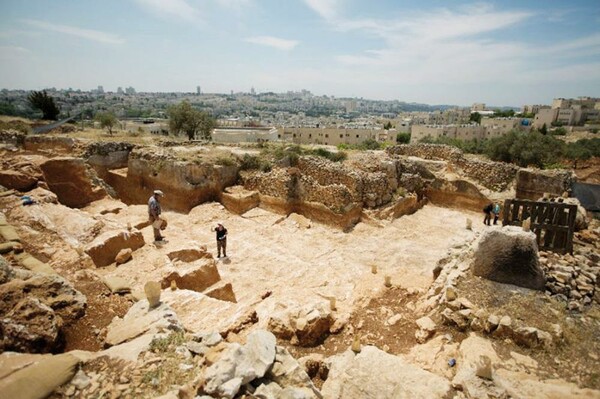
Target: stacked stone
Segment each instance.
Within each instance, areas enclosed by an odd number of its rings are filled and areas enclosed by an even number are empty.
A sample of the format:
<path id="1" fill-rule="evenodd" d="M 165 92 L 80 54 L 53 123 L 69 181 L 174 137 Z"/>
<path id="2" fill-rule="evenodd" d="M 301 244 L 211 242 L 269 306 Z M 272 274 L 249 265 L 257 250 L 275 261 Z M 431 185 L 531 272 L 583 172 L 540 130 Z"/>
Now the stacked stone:
<path id="1" fill-rule="evenodd" d="M 257 191 L 264 195 L 280 198 L 288 198 L 291 180 L 291 177 L 287 170 L 282 168 L 275 168 L 270 172 L 266 173 L 258 171 L 242 172 L 241 175 L 242 183 L 245 189 Z"/>
<path id="2" fill-rule="evenodd" d="M 339 184 L 333 184 L 325 186 L 320 185 L 311 178 L 307 176 L 302 176 L 301 178 L 302 194 L 300 199 L 305 201 L 321 203 L 330 209 L 337 213 L 342 213 L 345 208 L 354 201 L 352 194 L 346 186 Z"/>
<path id="3" fill-rule="evenodd" d="M 355 202 L 359 202 L 362 197 L 362 174 L 337 163 L 332 162 L 322 158 L 316 157 L 300 157 L 298 164 L 298 168 L 303 175 L 312 177 L 319 185 L 325 186 L 339 184 L 347 187 L 354 197 Z"/>
<path id="4" fill-rule="evenodd" d="M 134 144 L 126 142 L 93 142 L 87 146 L 84 153 L 84 157 L 87 158 L 94 155 L 98 155 L 105 156 L 115 152 L 125 151 L 130 152 L 136 147 Z"/>
<path id="5" fill-rule="evenodd" d="M 582 311 L 585 306 L 589 305 L 594 301 L 600 304 L 600 291 L 598 288 L 600 284 L 600 257 L 594 252 L 586 252 L 573 256 L 569 254 L 563 255 L 540 251 L 540 263 L 545 272 L 547 278 L 546 289 L 547 293 L 566 303 L 569 310 L 578 311 Z"/>
<path id="6" fill-rule="evenodd" d="M 22 146 L 24 143 L 26 135 L 25 133 L 15 130 L 10 129 L 8 130 L 0 130 L 0 143 L 13 145 L 14 146 Z"/>
<path id="7" fill-rule="evenodd" d="M 462 157 L 454 160 L 454 164 L 460 168 L 465 175 L 477 181 L 489 189 L 496 191 L 505 191 L 515 180 L 519 168 L 512 164 L 497 162 L 473 160 Z"/>
<path id="8" fill-rule="evenodd" d="M 461 151 L 454 147 L 446 145 L 430 144 L 420 143 L 418 144 L 405 144 L 389 147 L 385 151 L 390 155 L 396 155 L 413 156 L 425 159 L 442 160 L 450 161 L 463 156 Z"/>

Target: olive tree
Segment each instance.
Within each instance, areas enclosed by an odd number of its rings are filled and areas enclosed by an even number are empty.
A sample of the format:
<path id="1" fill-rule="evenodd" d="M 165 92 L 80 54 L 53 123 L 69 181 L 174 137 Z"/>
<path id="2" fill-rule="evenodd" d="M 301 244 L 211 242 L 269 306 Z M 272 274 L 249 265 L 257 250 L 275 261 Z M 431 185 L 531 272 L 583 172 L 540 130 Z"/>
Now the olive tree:
<path id="1" fill-rule="evenodd" d="M 113 132 L 113 128 L 117 125 L 118 121 L 115 115 L 111 112 L 100 112 L 95 115 L 95 119 L 100 125 L 102 129 L 106 129 L 110 136 Z"/>
<path id="2" fill-rule="evenodd" d="M 206 139 L 210 139 L 210 134 L 216 123 L 214 119 L 207 112 L 194 109 L 189 102 L 184 100 L 180 103 L 169 107 L 167 111 L 169 118 L 169 128 L 172 133 L 177 134 L 185 133 L 190 140 L 193 140 L 199 132 L 200 137 Z"/>

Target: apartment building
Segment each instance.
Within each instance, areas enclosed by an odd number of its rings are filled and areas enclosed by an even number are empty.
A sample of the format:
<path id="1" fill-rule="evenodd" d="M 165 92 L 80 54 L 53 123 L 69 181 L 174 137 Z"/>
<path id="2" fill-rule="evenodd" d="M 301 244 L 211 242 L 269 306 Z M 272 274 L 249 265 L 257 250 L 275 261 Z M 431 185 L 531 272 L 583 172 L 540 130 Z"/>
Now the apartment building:
<path id="1" fill-rule="evenodd" d="M 239 128 L 233 127 L 222 127 L 213 129 L 211 134 L 213 143 L 257 143 L 278 141 L 280 137 L 276 128 L 272 127 L 257 127 L 259 128 L 243 127 Z"/>
<path id="2" fill-rule="evenodd" d="M 383 129 L 356 129 L 334 128 L 284 128 L 282 136 L 284 140 L 292 142 L 296 144 L 312 144 L 331 145 L 336 146 L 340 144 L 355 145 L 360 144 L 366 140 L 371 139 L 382 143 L 387 142 L 394 143 L 396 138 L 396 130 L 387 131 Z"/>

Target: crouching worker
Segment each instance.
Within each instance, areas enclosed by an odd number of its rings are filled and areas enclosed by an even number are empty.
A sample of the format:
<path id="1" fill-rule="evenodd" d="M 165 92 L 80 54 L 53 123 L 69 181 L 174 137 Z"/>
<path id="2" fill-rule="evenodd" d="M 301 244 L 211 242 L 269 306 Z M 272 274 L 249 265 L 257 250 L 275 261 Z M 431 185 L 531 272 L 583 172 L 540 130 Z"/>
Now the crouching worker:
<path id="1" fill-rule="evenodd" d="M 154 236 L 155 241 L 161 241 L 165 239 L 161 234 L 161 229 L 164 229 L 164 221 L 160 217 L 161 213 L 160 198 L 164 196 L 163 192 L 160 190 L 155 190 L 153 194 L 149 199 L 148 204 L 148 209 L 149 219 L 152 225 Z"/>
<path id="2" fill-rule="evenodd" d="M 213 228 L 216 233 L 216 237 L 218 254 L 218 258 L 222 257 L 221 256 L 221 250 L 223 253 L 223 257 L 227 257 L 226 253 L 227 237 L 227 229 L 223 226 L 222 222 L 218 222 L 217 227 Z"/>

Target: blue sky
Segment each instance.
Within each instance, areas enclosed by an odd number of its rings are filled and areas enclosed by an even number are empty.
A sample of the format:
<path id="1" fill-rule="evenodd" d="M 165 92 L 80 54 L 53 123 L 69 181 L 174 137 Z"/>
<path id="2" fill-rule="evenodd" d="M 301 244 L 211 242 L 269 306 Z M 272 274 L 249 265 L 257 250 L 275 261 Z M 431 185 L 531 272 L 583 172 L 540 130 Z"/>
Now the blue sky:
<path id="1" fill-rule="evenodd" d="M 550 102 L 555 97 L 600 96 L 600 0 L 493 1 L 481 2 L 464 1 L 268 0 L 2 0 L 0 4 L 0 88 L 40 89 L 48 87 L 90 89 L 102 84 L 107 91 L 131 85 L 139 91 L 194 91 L 199 84 L 204 92 L 249 91 L 252 86 L 259 92 L 308 89 L 317 94 L 440 104 L 469 105 L 476 101 L 493 105 L 515 105 Z"/>

